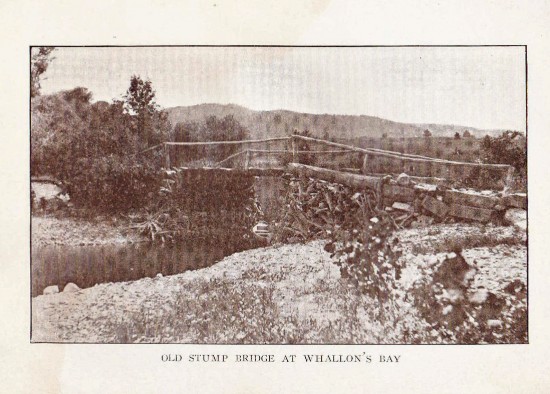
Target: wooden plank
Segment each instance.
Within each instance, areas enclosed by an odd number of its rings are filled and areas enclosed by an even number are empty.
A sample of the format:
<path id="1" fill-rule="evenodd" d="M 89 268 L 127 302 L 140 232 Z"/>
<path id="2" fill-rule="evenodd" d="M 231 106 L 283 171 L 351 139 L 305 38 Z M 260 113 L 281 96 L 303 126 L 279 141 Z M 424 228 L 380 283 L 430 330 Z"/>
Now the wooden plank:
<path id="1" fill-rule="evenodd" d="M 434 184 L 419 183 L 419 184 L 414 185 L 414 189 L 420 193 L 431 193 L 431 194 L 435 193 L 438 189 L 438 185 Z"/>
<path id="2" fill-rule="evenodd" d="M 250 167 L 246 170 L 242 168 L 226 168 L 218 167 L 220 168 L 206 167 L 193 168 L 187 167 L 179 167 L 174 169 L 179 173 L 221 173 L 231 173 L 247 175 L 254 176 L 279 176 L 285 173 L 285 168 L 281 167 L 277 168 L 260 168 Z"/>
<path id="3" fill-rule="evenodd" d="M 409 204 L 398 202 L 394 202 L 391 207 L 394 209 L 408 212 L 412 212 L 413 211 L 413 207 Z"/>
<path id="4" fill-rule="evenodd" d="M 332 182 L 341 184 L 356 188 L 368 188 L 372 190 L 378 190 L 381 183 L 381 178 L 377 177 L 373 177 L 355 174 L 306 165 L 295 163 L 289 163 L 287 167 L 288 171 L 296 175 L 312 178 L 317 178 Z"/>
<path id="5" fill-rule="evenodd" d="M 527 194 L 525 193 L 513 193 L 515 194 L 511 194 L 505 195 L 502 199 L 502 204 L 506 206 L 507 207 L 512 207 L 524 209 L 527 209 L 528 202 L 527 201 Z"/>
<path id="6" fill-rule="evenodd" d="M 426 196 L 422 202 L 422 207 L 432 214 L 440 218 L 444 218 L 449 212 L 449 207 L 445 203 L 438 200 L 430 196 Z"/>
<path id="7" fill-rule="evenodd" d="M 507 169 L 511 166 L 504 164 L 488 164 L 482 163 L 460 162 L 441 159 L 417 155 L 403 153 L 372 148 L 361 148 L 315 138 L 296 135 L 293 135 L 294 138 L 315 142 L 327 145 L 340 147 L 354 150 L 354 151 L 367 153 L 384 157 L 404 159 L 414 162 L 431 162 L 452 165 L 460 165 L 483 168 L 492 168 Z"/>
<path id="8" fill-rule="evenodd" d="M 463 192 L 456 190 L 446 190 L 444 196 L 444 202 L 450 205 L 455 204 L 476 207 L 481 208 L 492 209 L 500 202 L 500 198 L 493 196 L 489 196 L 478 194 L 469 193 Z"/>
<path id="9" fill-rule="evenodd" d="M 478 221 L 484 223 L 488 222 L 491 218 L 494 211 L 491 209 L 480 208 L 468 206 L 457 204 L 452 204 L 449 208 L 449 213 L 451 216 L 463 219 Z"/>
<path id="10" fill-rule="evenodd" d="M 225 141 L 215 141 L 193 142 L 165 142 L 164 145 L 177 146 L 199 146 L 228 145 L 243 144 L 262 143 L 278 141 L 284 141 L 289 139 L 289 137 L 280 137 L 278 138 L 261 139 L 251 140 Z"/>
<path id="11" fill-rule="evenodd" d="M 220 161 L 215 164 L 216 167 L 218 167 L 236 157 L 243 154 L 248 151 L 240 151 L 238 152 L 233 154 Z"/>
<path id="12" fill-rule="evenodd" d="M 346 153 L 353 152 L 353 150 L 299 150 L 295 152 L 301 154 L 310 154 L 314 155 L 321 154 L 325 154 Z M 267 150 L 255 149 L 251 149 L 247 151 L 249 151 L 253 153 L 272 154 L 288 153 L 292 153 L 292 150 Z"/>

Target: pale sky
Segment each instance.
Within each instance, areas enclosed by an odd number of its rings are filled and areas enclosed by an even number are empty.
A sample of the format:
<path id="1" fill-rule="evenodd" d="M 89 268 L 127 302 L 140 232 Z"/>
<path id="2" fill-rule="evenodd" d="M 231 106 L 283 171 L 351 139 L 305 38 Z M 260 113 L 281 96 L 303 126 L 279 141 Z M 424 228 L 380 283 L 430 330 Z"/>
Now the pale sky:
<path id="1" fill-rule="evenodd" d="M 88 88 L 93 94 L 94 100 L 110 101 L 123 95 L 129 85 L 131 75 L 136 74 L 151 80 L 157 95 L 157 103 L 163 107 L 182 106 L 205 103 L 236 104 L 257 110 L 284 109 L 301 112 L 376 116 L 401 122 L 454 124 L 485 129 L 509 129 L 525 131 L 525 56 L 523 47 L 442 47 L 336 48 L 159 47 L 155 48 L 58 48 L 42 84 L 42 92 L 46 94 L 79 86 Z"/>

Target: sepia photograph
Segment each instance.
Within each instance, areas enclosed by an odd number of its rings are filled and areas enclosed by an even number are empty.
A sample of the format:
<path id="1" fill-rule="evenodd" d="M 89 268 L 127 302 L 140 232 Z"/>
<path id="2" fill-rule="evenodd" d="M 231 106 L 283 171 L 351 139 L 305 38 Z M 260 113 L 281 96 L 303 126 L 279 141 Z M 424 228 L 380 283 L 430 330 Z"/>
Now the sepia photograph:
<path id="1" fill-rule="evenodd" d="M 438 345 L 529 344 L 528 315 L 527 46 L 230 46 L 30 46 L 30 264 L 31 343 L 158 344 L 365 344 Z"/>

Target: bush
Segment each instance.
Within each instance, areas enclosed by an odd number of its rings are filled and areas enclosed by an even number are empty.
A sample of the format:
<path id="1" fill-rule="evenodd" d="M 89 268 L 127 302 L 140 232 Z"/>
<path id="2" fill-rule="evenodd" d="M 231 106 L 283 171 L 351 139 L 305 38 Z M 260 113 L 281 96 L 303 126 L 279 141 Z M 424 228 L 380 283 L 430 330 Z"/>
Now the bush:
<path id="1" fill-rule="evenodd" d="M 513 166 L 517 172 L 521 174 L 525 173 L 527 164 L 526 141 L 524 137 L 518 132 L 507 131 L 502 133 L 502 135 L 498 137 L 485 136 L 482 141 L 481 145 L 484 162 L 488 163 L 507 164 Z"/>
<path id="2" fill-rule="evenodd" d="M 470 282 L 473 277 L 474 268 L 469 266 L 458 250 L 447 255 L 435 268 L 433 275 L 424 272 L 421 280 L 416 283 L 411 293 L 414 299 L 414 304 L 433 329 L 432 334 L 434 341 L 450 341 L 454 343 L 470 344 L 483 343 L 527 343 L 527 296 L 525 284 L 518 280 L 509 284 L 501 294 L 495 294 L 484 289 L 470 290 Z"/>
<path id="3" fill-rule="evenodd" d="M 147 120 L 147 130 L 138 130 L 135 116 L 127 113 L 124 108 L 124 103 L 119 101 L 112 104 L 104 102 L 90 103 L 91 95 L 85 88 L 77 88 L 72 90 L 35 98 L 31 104 L 31 175 L 50 175 L 66 185 L 72 200 L 77 208 L 84 208 L 97 213 L 119 213 L 141 208 L 151 200 L 152 195 L 158 191 L 161 179 L 157 170 L 161 161 L 161 155 L 153 151 L 141 156 L 137 153 L 148 147 L 150 141 L 156 142 L 168 139 L 168 129 L 165 117 L 158 113 L 153 113 Z"/>
<path id="4" fill-rule="evenodd" d="M 254 184 L 254 177 L 246 174 L 231 172 L 204 171 L 200 169 L 188 170 L 181 171 L 169 171 L 160 189 L 162 197 L 158 199 L 158 204 L 142 217 L 142 226 L 152 236 L 154 232 L 169 234 L 169 238 L 188 236 L 214 238 L 221 242 L 234 244 L 239 249 L 244 249 L 256 244 L 251 228 L 259 221 L 262 215 L 255 197 Z"/>
<path id="5" fill-rule="evenodd" d="M 376 195 L 370 191 L 356 191 L 344 186 L 321 181 L 291 178 L 290 182 L 285 214 L 276 225 L 277 236 L 279 240 L 292 237 L 305 241 L 318 237 L 330 239 L 324 249 L 330 252 L 335 264 L 339 266 L 343 277 L 348 279 L 351 286 L 355 288 L 362 294 L 366 294 L 380 302 L 380 318 L 384 320 L 386 311 L 394 309 L 392 293 L 396 288 L 396 281 L 400 276 L 401 266 L 398 260 L 400 252 L 397 248 L 397 240 L 391 237 L 395 227 L 391 217 L 385 212 L 375 208 Z"/>
<path id="6" fill-rule="evenodd" d="M 75 161 L 76 167 L 80 167 L 81 171 L 74 171 L 66 182 L 68 192 L 76 206 L 104 213 L 121 213 L 139 209 L 151 204 L 158 196 L 158 192 L 161 186 L 162 177 L 157 168 L 150 163 L 136 163 L 135 157 L 111 156 L 97 158 L 81 158 Z"/>

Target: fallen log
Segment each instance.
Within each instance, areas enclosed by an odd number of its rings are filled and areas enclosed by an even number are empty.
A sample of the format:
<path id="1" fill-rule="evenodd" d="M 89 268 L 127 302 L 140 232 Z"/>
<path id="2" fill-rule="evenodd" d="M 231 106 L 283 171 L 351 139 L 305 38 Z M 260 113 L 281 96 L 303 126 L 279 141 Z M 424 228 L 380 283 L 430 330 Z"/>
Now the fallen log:
<path id="1" fill-rule="evenodd" d="M 431 214 L 435 215 L 441 219 L 447 215 L 449 211 L 449 207 L 445 203 L 438 200 L 430 196 L 426 196 L 422 202 L 422 207 Z"/>
<path id="2" fill-rule="evenodd" d="M 457 218 L 478 221 L 484 223 L 490 221 L 492 216 L 493 210 L 491 209 L 480 208 L 469 206 L 462 205 L 458 204 L 451 204 L 449 211 L 449 215 Z"/>
<path id="3" fill-rule="evenodd" d="M 358 189 L 362 189 L 367 188 L 378 192 L 383 178 L 354 174 L 307 165 L 295 163 L 289 163 L 287 167 L 288 172 L 298 176 L 302 176 L 310 178 L 315 178 L 322 179 L 329 182 L 337 183 Z"/>
<path id="4" fill-rule="evenodd" d="M 173 170 L 178 173 L 185 173 L 192 174 L 196 175 L 202 173 L 212 174 L 214 173 L 221 174 L 225 174 L 229 173 L 246 175 L 253 176 L 280 176 L 285 172 L 284 168 L 257 168 L 251 167 L 247 169 L 241 168 L 210 167 L 199 167 L 195 168 L 191 167 L 177 167 Z"/>
<path id="5" fill-rule="evenodd" d="M 507 207 L 513 207 L 523 209 L 527 209 L 527 197 L 526 193 L 513 193 L 515 194 L 510 194 L 503 197 L 503 204 Z"/>
<path id="6" fill-rule="evenodd" d="M 495 196 L 490 196 L 484 195 L 477 193 L 473 193 L 463 192 L 456 190 L 446 190 L 444 196 L 443 201 L 449 205 L 454 204 L 474 207 L 481 208 L 492 209 L 500 202 L 500 198 Z"/>

